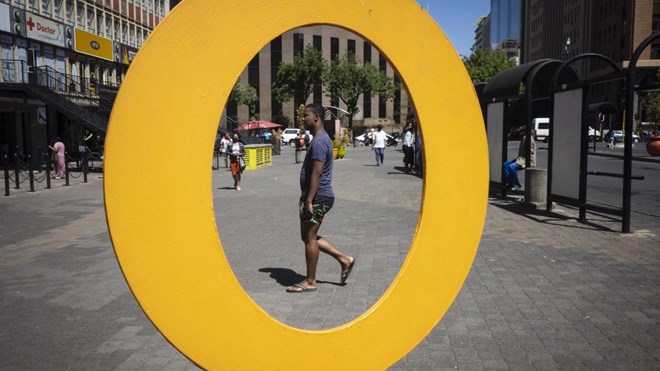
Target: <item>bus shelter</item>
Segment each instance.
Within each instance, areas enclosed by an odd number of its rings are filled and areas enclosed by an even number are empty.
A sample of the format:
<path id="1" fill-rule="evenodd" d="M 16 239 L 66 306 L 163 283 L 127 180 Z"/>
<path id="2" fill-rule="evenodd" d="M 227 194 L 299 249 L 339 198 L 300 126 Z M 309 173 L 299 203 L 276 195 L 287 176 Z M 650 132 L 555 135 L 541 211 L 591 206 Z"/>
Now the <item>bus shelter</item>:
<path id="1" fill-rule="evenodd" d="M 524 64 L 501 72 L 492 77 L 485 86 L 482 94 L 489 152 L 490 183 L 491 189 L 506 194 L 506 181 L 502 164 L 508 160 L 508 144 L 510 130 L 524 125 L 526 137 L 530 137 L 533 127 L 533 119 L 537 117 L 548 117 L 550 112 L 550 89 L 553 77 L 564 62 L 553 59 L 544 59 Z M 559 73 L 563 81 L 573 81 L 578 79 L 576 73 L 569 69 L 565 69 Z M 526 163 L 525 169 L 530 169 L 530 162 L 531 142 L 527 141 L 525 152 Z M 531 198 L 529 187 L 525 187 L 525 201 Z M 525 172 L 525 183 L 528 184 L 529 172 Z"/>

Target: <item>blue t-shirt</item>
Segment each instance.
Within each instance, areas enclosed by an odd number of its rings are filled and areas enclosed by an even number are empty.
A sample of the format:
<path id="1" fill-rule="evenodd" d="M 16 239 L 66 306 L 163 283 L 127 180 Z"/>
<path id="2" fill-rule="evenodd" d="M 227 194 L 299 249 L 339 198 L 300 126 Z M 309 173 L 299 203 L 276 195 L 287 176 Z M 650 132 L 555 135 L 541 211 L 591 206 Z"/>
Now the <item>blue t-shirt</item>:
<path id="1" fill-rule="evenodd" d="M 307 150 L 307 153 L 300 172 L 300 184 L 302 197 L 306 197 L 309 188 L 312 165 L 314 161 L 320 161 L 324 163 L 322 175 L 321 175 L 319 187 L 315 196 L 334 197 L 334 193 L 332 189 L 333 154 L 332 143 L 326 131 L 322 133 L 314 136 Z"/>

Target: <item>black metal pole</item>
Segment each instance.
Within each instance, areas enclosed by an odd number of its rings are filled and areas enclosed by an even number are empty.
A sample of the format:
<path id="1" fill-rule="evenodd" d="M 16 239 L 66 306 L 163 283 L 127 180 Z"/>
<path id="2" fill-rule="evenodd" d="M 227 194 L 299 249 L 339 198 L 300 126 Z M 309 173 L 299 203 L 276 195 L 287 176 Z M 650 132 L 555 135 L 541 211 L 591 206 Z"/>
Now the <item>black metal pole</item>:
<path id="1" fill-rule="evenodd" d="M 67 156 L 68 154 L 65 152 L 64 156 L 65 160 L 65 169 L 64 167 L 65 175 L 65 186 L 69 186 L 69 174 Z"/>
<path id="2" fill-rule="evenodd" d="M 32 163 L 32 159 L 31 155 L 28 155 L 28 172 L 29 176 L 30 192 L 34 192 L 34 177 Z"/>
<path id="3" fill-rule="evenodd" d="M 46 159 L 46 168 L 45 166 L 46 174 L 46 189 L 51 189 L 51 158 L 47 152 L 45 157 Z"/>
<path id="4" fill-rule="evenodd" d="M 4 154 L 4 168 L 5 188 L 5 196 L 9 196 L 10 194 L 10 189 L 9 191 L 10 186 L 8 162 L 8 156 Z"/>
<path id="5" fill-rule="evenodd" d="M 18 157 L 18 153 L 15 152 L 14 154 L 15 168 L 15 189 L 20 189 L 20 178 L 19 180 L 20 174 L 20 161 Z"/>
<path id="6" fill-rule="evenodd" d="M 86 150 L 83 154 L 82 162 L 82 166 L 84 183 L 87 183 L 88 181 L 88 167 L 87 163 L 88 159 L 88 153 Z"/>

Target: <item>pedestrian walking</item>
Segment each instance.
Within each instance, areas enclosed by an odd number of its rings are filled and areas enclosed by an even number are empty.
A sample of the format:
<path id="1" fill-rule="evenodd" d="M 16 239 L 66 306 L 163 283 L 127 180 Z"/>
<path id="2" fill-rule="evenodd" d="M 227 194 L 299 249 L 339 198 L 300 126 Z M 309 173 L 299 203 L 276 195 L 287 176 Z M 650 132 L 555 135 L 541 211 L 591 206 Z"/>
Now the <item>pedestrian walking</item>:
<path id="1" fill-rule="evenodd" d="M 406 172 L 414 175 L 414 143 L 412 129 L 412 124 L 408 123 L 404 129 L 404 133 L 402 147 L 404 155 L 404 163 Z"/>
<path id="2" fill-rule="evenodd" d="M 233 138 L 232 144 L 230 148 L 230 168 L 234 182 L 234 186 L 235 190 L 240 191 L 241 189 L 240 185 L 241 181 L 241 174 L 244 169 L 244 161 L 243 157 L 245 154 L 245 148 L 243 143 L 240 143 L 238 135 L 235 134 Z"/>
<path id="3" fill-rule="evenodd" d="M 53 145 L 48 147 L 53 153 L 54 161 L 54 169 L 51 174 L 54 179 L 60 179 L 64 176 L 65 172 L 65 146 L 60 137 L 57 137 Z"/>
<path id="4" fill-rule="evenodd" d="M 301 238 L 305 245 L 306 275 L 304 280 L 287 288 L 287 292 L 298 293 L 317 291 L 316 272 L 320 250 L 338 260 L 341 267 L 340 283 L 345 284 L 355 265 L 355 258 L 342 253 L 327 239 L 317 234 L 325 215 L 330 211 L 334 202 L 334 193 L 332 187 L 332 177 L 333 165 L 332 142 L 323 125 L 324 109 L 320 104 L 314 103 L 306 106 L 303 115 L 304 127 L 312 132 L 314 137 L 310 144 L 301 169 L 300 180 L 301 196 L 299 202 L 299 211 Z"/>
<path id="5" fill-rule="evenodd" d="M 386 134 L 383 130 L 383 125 L 379 124 L 376 131 L 373 136 L 373 140 L 372 149 L 374 150 L 376 161 L 376 165 L 379 166 L 384 163 L 384 150 L 386 146 L 386 142 L 387 138 Z"/>
<path id="6" fill-rule="evenodd" d="M 229 163 L 229 148 L 232 144 L 232 140 L 230 138 L 229 134 L 225 134 L 222 138 L 220 142 L 220 146 L 219 147 L 220 153 L 224 158 L 225 168 L 227 168 Z"/>

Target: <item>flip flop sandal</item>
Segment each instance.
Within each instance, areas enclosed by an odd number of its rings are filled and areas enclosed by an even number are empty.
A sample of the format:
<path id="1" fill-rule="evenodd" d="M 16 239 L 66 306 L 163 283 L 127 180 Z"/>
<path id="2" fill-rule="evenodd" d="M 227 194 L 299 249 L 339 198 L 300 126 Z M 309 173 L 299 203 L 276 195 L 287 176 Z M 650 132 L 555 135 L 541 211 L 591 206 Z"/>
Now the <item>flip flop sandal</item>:
<path id="1" fill-rule="evenodd" d="M 306 286 L 301 283 L 297 283 L 299 284 L 295 284 L 292 286 L 288 287 L 286 291 L 290 293 L 297 293 L 312 292 L 317 290 L 317 288 L 316 287 L 312 287 Z"/>
<path id="2" fill-rule="evenodd" d="M 353 269 L 356 262 L 356 261 L 355 257 L 352 262 L 349 265 L 349 266 L 341 271 L 340 282 L 341 284 L 345 284 L 351 273 Z"/>

